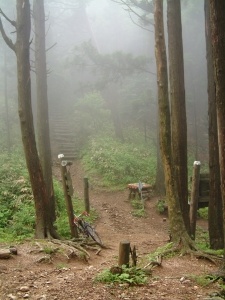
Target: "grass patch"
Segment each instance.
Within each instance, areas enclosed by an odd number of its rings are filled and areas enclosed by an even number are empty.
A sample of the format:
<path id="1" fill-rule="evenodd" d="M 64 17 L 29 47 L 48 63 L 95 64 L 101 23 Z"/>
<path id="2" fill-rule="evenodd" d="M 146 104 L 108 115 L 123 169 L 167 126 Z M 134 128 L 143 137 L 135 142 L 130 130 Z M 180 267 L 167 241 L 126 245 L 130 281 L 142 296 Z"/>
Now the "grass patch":
<path id="1" fill-rule="evenodd" d="M 224 251 L 223 249 L 213 250 L 215 249 L 210 249 L 209 240 L 209 233 L 208 231 L 201 228 L 202 227 L 197 226 L 196 231 L 196 240 L 195 238 L 196 245 L 198 249 L 203 251 L 209 254 L 220 256 L 223 256 Z"/>
<path id="2" fill-rule="evenodd" d="M 55 225 L 57 229 L 58 234 L 62 237 L 66 239 L 70 239 L 71 237 L 70 227 L 69 224 L 67 212 L 66 205 L 62 188 L 60 183 L 56 181 L 54 184 L 55 195 L 57 204 L 56 209 L 57 219 L 55 223 Z M 76 197 L 75 196 L 72 200 L 75 214 L 78 215 L 82 213 L 85 210 L 84 201 Z M 91 210 L 90 215 L 86 217 L 85 215 L 85 221 L 86 219 L 89 224 L 93 223 L 98 217 L 97 213 L 95 210 Z"/>
<path id="3" fill-rule="evenodd" d="M 146 274 L 143 270 L 139 268 L 133 267 L 130 268 L 123 265 L 122 268 L 119 268 L 119 272 L 114 274 L 108 269 L 104 270 L 99 274 L 96 276 L 95 281 L 101 282 L 103 283 L 120 284 L 139 285 L 143 285 L 147 283 L 148 278 Z"/>
<path id="4" fill-rule="evenodd" d="M 199 208 L 198 211 L 198 216 L 203 219 L 206 220 L 208 220 L 208 207 L 204 207 L 206 208 Z"/>
<path id="5" fill-rule="evenodd" d="M 83 163 L 87 172 L 88 172 L 95 184 L 105 187 L 110 187 L 115 186 L 119 187 L 124 186 L 129 183 L 141 181 L 153 184 L 155 180 L 156 166 L 156 158 L 155 149 L 149 144 L 142 144 L 124 143 L 107 136 L 108 137 L 97 137 L 92 139 L 83 155 Z"/>
<path id="6" fill-rule="evenodd" d="M 141 218 L 139 217 L 145 217 L 146 215 L 145 209 L 143 204 L 142 200 L 138 198 L 135 198 L 131 200 L 131 205 L 133 209 L 131 213 L 133 216 Z"/>
<path id="7" fill-rule="evenodd" d="M 4 153 L 0 154 L 0 158 L 3 163 L 0 170 L 0 238 L 1 242 L 10 242 L 21 241 L 34 237 L 35 225 L 35 212 L 33 195 L 23 154 L 15 151 L 10 156 Z M 54 187 L 56 203 L 56 210 L 57 218 L 56 225 L 59 235 L 64 238 L 70 238 L 70 231 L 64 195 L 62 188 L 62 184 L 55 180 L 54 181 Z M 72 203 L 77 214 L 81 213 L 84 209 L 84 204 L 80 199 L 74 198 Z M 88 220 L 89 222 L 93 222 L 98 216 L 94 210 Z"/>
<path id="8" fill-rule="evenodd" d="M 213 282 L 214 282 L 214 281 L 216 277 L 211 276 L 207 275 L 192 275 L 189 277 L 199 285 L 203 287 L 205 287 L 209 285 Z"/>
<path id="9" fill-rule="evenodd" d="M 23 154 L 18 151 L 14 151 L 10 156 L 1 152 L 0 158 L 3 163 L 0 170 L 0 233 L 1 241 L 13 241 L 31 237 L 33 234 L 34 229 L 35 213 L 34 208 L 32 191 L 31 189 L 25 162 Z"/>
<path id="10" fill-rule="evenodd" d="M 148 261 L 150 262 L 157 261 L 157 257 L 161 256 L 161 255 L 165 258 L 170 258 L 176 255 L 176 253 L 171 251 L 174 246 L 175 245 L 171 242 L 169 243 L 168 243 L 162 246 L 163 247 L 158 247 L 155 252 L 151 253 L 148 255 L 147 256 Z M 164 254 L 167 252 L 168 252 L 168 254 Z"/>
<path id="11" fill-rule="evenodd" d="M 166 212 L 167 211 L 167 207 L 166 200 L 164 199 L 159 199 L 156 204 L 156 209 L 159 214 L 162 214 Z"/>

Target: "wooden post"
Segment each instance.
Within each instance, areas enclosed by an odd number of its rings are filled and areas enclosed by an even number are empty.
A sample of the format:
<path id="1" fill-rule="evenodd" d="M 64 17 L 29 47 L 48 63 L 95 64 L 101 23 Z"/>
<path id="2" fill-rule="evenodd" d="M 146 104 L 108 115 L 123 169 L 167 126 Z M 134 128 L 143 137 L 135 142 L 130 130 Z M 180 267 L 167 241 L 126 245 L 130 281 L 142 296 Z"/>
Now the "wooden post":
<path id="1" fill-rule="evenodd" d="M 119 266 L 126 265 L 128 267 L 129 267 L 129 263 L 130 249 L 130 242 L 126 241 L 122 241 L 121 243 L 120 241 L 119 250 L 119 255 L 118 264 Z"/>
<path id="2" fill-rule="evenodd" d="M 72 237 L 78 237 L 78 232 L 76 227 L 74 224 L 74 217 L 72 201 L 71 202 L 70 188 L 68 185 L 68 180 L 70 177 L 68 173 L 66 165 L 67 165 L 67 161 L 63 160 L 61 160 L 60 168 L 61 172 L 62 181 L 63 185 L 64 195 L 66 203 L 68 217 L 71 234 Z M 61 155 L 57 156 L 60 158 L 62 158 L 65 156 L 59 156 Z"/>
<path id="3" fill-rule="evenodd" d="M 201 165 L 200 161 L 195 161 L 193 166 L 192 185 L 191 195 L 190 208 L 190 230 L 191 236 L 194 240 L 195 238 L 196 225 L 197 213 L 199 196 L 199 190 L 200 172 L 200 165 Z"/>
<path id="4" fill-rule="evenodd" d="M 88 213 L 90 212 L 90 208 L 89 195 L 89 187 L 88 178 L 84 178 L 84 197 L 85 209 Z"/>

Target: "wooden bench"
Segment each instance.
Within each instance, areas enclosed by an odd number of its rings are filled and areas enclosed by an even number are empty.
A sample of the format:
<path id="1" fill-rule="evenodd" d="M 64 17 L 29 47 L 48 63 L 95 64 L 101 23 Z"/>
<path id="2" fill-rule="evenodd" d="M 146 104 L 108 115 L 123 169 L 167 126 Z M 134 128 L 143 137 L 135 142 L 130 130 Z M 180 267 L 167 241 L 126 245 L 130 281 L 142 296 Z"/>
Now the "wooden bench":
<path id="1" fill-rule="evenodd" d="M 128 184 L 127 186 L 129 190 L 129 195 L 128 199 L 132 199 L 136 198 L 137 195 L 139 198 L 140 199 L 144 198 L 145 199 L 150 199 L 151 185 L 149 184 L 143 183 L 142 182 L 140 187 L 140 183 L 130 183 L 132 184 Z"/>

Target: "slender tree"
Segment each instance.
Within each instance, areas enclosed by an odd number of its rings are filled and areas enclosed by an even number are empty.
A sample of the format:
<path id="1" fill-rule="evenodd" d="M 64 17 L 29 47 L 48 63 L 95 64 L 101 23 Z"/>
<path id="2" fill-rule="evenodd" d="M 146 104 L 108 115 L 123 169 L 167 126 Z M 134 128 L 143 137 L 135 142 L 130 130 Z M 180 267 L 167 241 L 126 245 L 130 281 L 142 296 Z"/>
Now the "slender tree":
<path id="1" fill-rule="evenodd" d="M 44 0 L 33 0 L 33 16 L 34 20 L 35 40 L 35 69 L 36 79 L 37 101 L 37 142 L 39 154 L 40 159 L 43 171 L 44 178 L 47 190 L 49 202 L 49 215 L 54 223 L 56 218 L 55 213 L 55 204 L 53 184 L 52 173 L 52 165 L 51 150 L 49 128 L 48 102 L 47 83 L 46 57 L 45 34 L 45 17 Z"/>
<path id="2" fill-rule="evenodd" d="M 33 119 L 31 101 L 31 91 L 30 68 L 30 31 L 31 27 L 30 12 L 30 4 L 29 0 L 17 0 L 16 4 L 17 12 L 17 21 L 12 21 L 4 15 L 2 11 L 1 12 L 16 30 L 16 41 L 14 44 L 5 32 L 0 18 L 0 31 L 7 45 L 15 52 L 17 59 L 17 69 L 18 91 L 18 108 L 23 146 L 32 189 L 34 198 L 36 215 L 36 233 L 35 231 L 36 238 L 44 238 L 50 235 L 52 236 L 56 236 L 53 225 L 48 215 L 49 210 L 48 207 L 48 198 L 42 170 L 37 150 L 34 131 Z"/>
<path id="3" fill-rule="evenodd" d="M 9 109 L 8 92 L 8 74 L 7 57 L 6 50 L 4 50 L 4 89 L 5 107 L 5 116 L 6 120 L 5 121 L 6 127 L 6 131 L 7 149 L 8 153 L 12 152 L 11 151 L 11 133 L 10 128 L 9 113 Z"/>
<path id="4" fill-rule="evenodd" d="M 225 8 L 225 1 L 221 0 L 210 0 L 210 12 L 211 34 L 211 38 L 213 58 L 214 68 L 214 75 L 216 95 L 216 109 L 217 113 L 218 135 L 219 153 L 220 171 L 221 189 L 223 208 L 223 227 L 225 230 L 225 150 L 224 152 L 225 146 L 225 88 L 225 58 L 224 54 L 225 44 L 225 20 L 224 16 Z M 223 269 L 225 269 L 225 246 L 224 249 L 224 260 Z"/>
<path id="5" fill-rule="evenodd" d="M 218 172 L 219 168 L 219 154 L 217 126 L 217 120 L 215 94 L 214 67 L 213 68 L 212 54 L 211 31 L 210 17 L 209 12 L 209 0 L 205 0 L 205 25 L 206 45 L 206 49 L 208 85 L 208 104 L 209 126 L 208 130 L 209 140 L 209 171 L 210 193 L 209 209 L 208 214 L 210 246 L 213 249 L 219 249 L 223 248 L 223 222 L 222 203 L 220 185 L 220 173 Z"/>
<path id="6" fill-rule="evenodd" d="M 187 132 L 186 109 L 185 97 L 184 76 L 183 48 L 182 37 L 181 10 L 180 0 L 167 0 L 168 40 L 169 66 L 169 77 L 171 112 L 172 145 L 172 156 L 176 181 L 176 182 L 181 209 L 185 224 L 188 231 L 190 227 L 189 220 L 188 192 L 187 163 Z"/>
<path id="7" fill-rule="evenodd" d="M 176 179 L 174 175 L 174 172 L 172 160 L 171 139 L 171 131 L 170 108 L 168 90 L 168 83 L 167 60 L 164 32 L 163 11 L 163 0 L 155 0 L 155 7 L 154 15 L 155 23 L 155 52 L 157 68 L 158 97 L 159 113 L 159 125 L 160 147 L 164 170 L 165 175 L 166 195 L 168 207 L 170 227 L 171 237 L 172 235 L 172 241 L 179 242 L 184 247 L 192 247 L 192 242 L 187 233 L 183 219 L 178 198 Z"/>

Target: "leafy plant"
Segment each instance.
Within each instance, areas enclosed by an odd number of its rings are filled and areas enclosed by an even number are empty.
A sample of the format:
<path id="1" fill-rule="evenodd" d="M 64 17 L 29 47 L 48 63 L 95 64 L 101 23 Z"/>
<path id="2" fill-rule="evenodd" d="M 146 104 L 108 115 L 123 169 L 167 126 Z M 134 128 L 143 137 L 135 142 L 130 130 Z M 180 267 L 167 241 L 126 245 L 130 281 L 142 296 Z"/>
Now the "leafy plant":
<path id="1" fill-rule="evenodd" d="M 121 272 L 113 274 L 109 269 L 104 270 L 99 274 L 96 276 L 95 281 L 101 282 L 104 283 L 121 283 L 119 284 L 127 283 L 130 285 L 143 285 L 147 283 L 147 278 L 146 274 L 142 269 L 134 267 L 130 268 L 123 265 L 121 268 Z"/>
<path id="2" fill-rule="evenodd" d="M 165 199 L 159 199 L 157 202 L 156 207 L 157 211 L 161 214 L 163 214 L 165 212 L 166 208 L 166 203 Z"/>
<path id="3" fill-rule="evenodd" d="M 206 208 L 200 208 L 198 209 L 198 213 L 199 217 L 205 220 L 208 220 L 208 207 L 204 207 Z"/>
<path id="4" fill-rule="evenodd" d="M 132 212 L 131 212 L 133 216 L 138 217 L 144 217 L 145 215 L 145 211 L 143 203 L 141 200 L 142 199 L 137 199 L 135 198 L 131 200 L 131 204 L 133 208 Z"/>
<path id="5" fill-rule="evenodd" d="M 56 252 L 57 250 L 57 249 L 47 246 L 45 246 L 43 250 L 44 252 L 45 253 L 50 255 Z"/>
<path id="6" fill-rule="evenodd" d="M 173 249 L 173 243 L 171 242 L 169 243 L 168 243 L 162 246 L 163 247 L 158 247 L 155 252 L 151 253 L 148 255 L 147 256 L 147 257 L 150 262 L 152 261 L 156 261 L 158 256 L 169 257 L 171 257 L 176 254 L 171 251 L 169 251 Z"/>
<path id="7" fill-rule="evenodd" d="M 139 217 L 139 218 L 147 216 L 146 215 L 146 213 L 144 207 L 143 207 L 139 209 L 136 209 L 131 212 L 134 217 Z"/>
<path id="8" fill-rule="evenodd" d="M 24 158 L 20 151 L 14 151 L 10 156 L 4 153 L 0 153 L 0 158 L 3 163 L 0 170 L 0 217 L 1 237 L 4 237 L 5 240 L 10 239 L 17 240 L 22 238 L 27 237 L 33 234 L 34 228 L 34 212 L 33 197 L 32 192 L 29 181 L 28 175 Z"/>
<path id="9" fill-rule="evenodd" d="M 201 227 L 197 226 L 196 229 L 196 244 L 200 250 L 206 251 L 209 247 L 209 235 L 208 231 L 202 229 Z"/>
<path id="10" fill-rule="evenodd" d="M 54 185 L 57 204 L 57 219 L 55 223 L 56 228 L 57 226 L 57 231 L 61 237 L 63 237 L 67 239 L 71 239 L 71 234 L 69 225 L 67 212 L 66 205 L 63 194 L 63 192 L 59 184 L 56 182 Z M 73 200 L 73 207 L 76 215 L 78 215 L 84 211 L 85 210 L 83 201 L 81 201 L 81 199 L 75 197 Z M 97 214 L 95 210 L 91 210 L 90 215 L 86 217 L 85 217 L 88 222 L 92 223 L 97 218 Z"/>
<path id="11" fill-rule="evenodd" d="M 207 286 L 214 281 L 215 277 L 213 276 L 205 275 L 199 276 L 201 275 L 196 276 L 198 275 L 191 275 L 190 278 L 195 281 L 198 285 L 205 287 Z"/>

